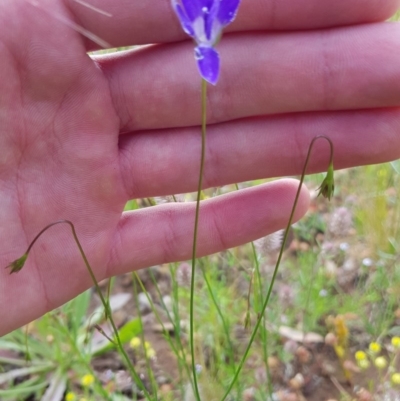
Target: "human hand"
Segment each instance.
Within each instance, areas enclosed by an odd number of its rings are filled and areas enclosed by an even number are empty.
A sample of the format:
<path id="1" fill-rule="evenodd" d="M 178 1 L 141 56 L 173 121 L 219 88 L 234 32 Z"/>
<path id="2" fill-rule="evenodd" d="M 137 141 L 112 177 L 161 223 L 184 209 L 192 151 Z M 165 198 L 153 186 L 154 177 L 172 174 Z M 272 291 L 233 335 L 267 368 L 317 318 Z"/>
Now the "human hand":
<path id="1" fill-rule="evenodd" d="M 200 147 L 200 81 L 193 58 L 192 43 L 186 39 L 168 1 L 146 2 L 115 0 L 86 0 L 92 5 L 112 15 L 108 16 L 73 0 L 3 0 L 0 5 L 0 266 L 5 266 L 23 254 L 35 235 L 46 225 L 60 219 L 72 220 L 98 279 L 165 262 L 189 259 L 191 254 L 194 214 L 194 203 L 169 204 L 121 214 L 127 199 L 195 191 L 198 178 Z M 217 87 L 208 89 L 209 117 L 205 178 L 205 188 L 258 178 L 299 174 L 310 142 L 315 135 L 324 134 L 331 138 L 335 146 L 335 168 L 387 161 L 399 157 L 400 87 L 399 26 L 395 24 L 356 25 L 383 20 L 395 12 L 397 0 L 338 0 L 334 2 L 325 0 L 243 0 L 237 17 L 219 45 L 222 63 L 221 77 Z M 0 270 L 0 336 L 69 300 L 92 285 L 68 226 L 59 226 L 51 228 L 35 245 L 22 271 L 11 276 L 4 268 Z M 280 181 L 226 195 L 203 202 L 201 211 L 198 250 L 200 256 L 244 243 L 285 227 L 297 187 L 295 180 Z M 96 45 L 71 27 L 75 23 L 116 47 L 136 44 L 163 43 L 137 51 L 90 57 L 85 53 Z M 309 170 L 314 172 L 326 169 L 329 157 L 327 144 L 320 142 L 316 147 Z M 308 192 L 303 189 L 295 218 L 300 218 L 308 208 Z"/>

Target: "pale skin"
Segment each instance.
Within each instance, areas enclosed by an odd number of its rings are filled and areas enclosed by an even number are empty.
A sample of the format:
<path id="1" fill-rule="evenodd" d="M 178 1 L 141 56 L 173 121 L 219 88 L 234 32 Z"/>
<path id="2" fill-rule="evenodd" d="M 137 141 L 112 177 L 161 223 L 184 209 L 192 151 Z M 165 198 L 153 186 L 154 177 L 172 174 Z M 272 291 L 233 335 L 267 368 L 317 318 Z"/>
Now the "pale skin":
<path id="1" fill-rule="evenodd" d="M 190 259 L 193 233 L 194 203 L 169 204 L 127 213 L 123 209 L 127 199 L 157 196 L 195 191 L 198 178 L 200 150 L 200 80 L 193 57 L 193 46 L 181 29 L 168 0 L 147 1 L 123 0 L 85 0 L 90 4 L 112 15 L 108 17 L 73 0 L 1 0 L 0 8 L 0 335 L 10 332 L 71 299 L 93 285 L 66 224 L 53 227 L 37 242 L 21 272 L 11 275 L 4 267 L 24 253 L 29 243 L 45 225 L 65 218 L 73 222 L 98 280 L 118 274 L 162 263 Z M 311 138 L 322 134 L 331 137 L 335 147 L 335 168 L 341 168 L 393 160 L 400 156 L 400 30 L 399 24 L 379 23 L 392 15 L 398 6 L 399 0 L 243 0 L 237 19 L 229 28 L 218 46 L 222 60 L 221 78 L 217 86 L 208 90 L 209 123 L 204 188 L 259 178 L 300 174 Z M 250 241 L 284 227 L 287 221 L 297 187 L 295 179 L 278 181 L 205 201 L 201 207 L 198 256 L 209 254 Z M 97 47 L 65 21 L 72 21 L 115 47 L 138 44 L 161 43 L 141 50 L 100 57 L 89 57 L 86 52 Z M 326 169 L 329 157 L 327 144 L 323 140 L 316 145 L 309 170 L 314 172 Z M 297 220 L 307 211 L 309 192 L 303 187 L 296 215 Z"/>

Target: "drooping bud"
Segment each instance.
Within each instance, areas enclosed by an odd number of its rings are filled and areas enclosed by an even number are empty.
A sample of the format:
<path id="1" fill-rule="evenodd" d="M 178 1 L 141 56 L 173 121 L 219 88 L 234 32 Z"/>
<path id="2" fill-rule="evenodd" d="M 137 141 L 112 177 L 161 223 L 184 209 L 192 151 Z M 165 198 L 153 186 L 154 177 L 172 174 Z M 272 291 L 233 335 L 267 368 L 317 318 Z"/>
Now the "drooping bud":
<path id="1" fill-rule="evenodd" d="M 334 191 L 334 171 L 333 162 L 331 162 L 328 168 L 327 174 L 320 187 L 318 188 L 319 190 L 318 196 L 322 194 L 326 199 L 327 197 L 329 201 L 333 195 Z"/>
<path id="2" fill-rule="evenodd" d="M 28 255 L 28 253 L 26 253 L 11 263 L 7 266 L 6 265 L 6 269 L 9 268 L 10 270 L 10 274 L 16 273 L 20 271 L 23 267 L 27 259 Z"/>

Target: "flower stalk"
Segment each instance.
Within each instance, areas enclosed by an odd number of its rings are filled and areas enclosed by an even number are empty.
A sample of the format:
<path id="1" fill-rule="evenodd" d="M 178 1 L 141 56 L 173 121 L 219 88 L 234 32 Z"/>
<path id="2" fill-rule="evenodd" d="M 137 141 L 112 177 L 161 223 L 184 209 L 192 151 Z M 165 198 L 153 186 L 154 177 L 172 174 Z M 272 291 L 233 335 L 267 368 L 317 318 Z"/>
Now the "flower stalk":
<path id="1" fill-rule="evenodd" d="M 334 149 L 333 144 L 330 138 L 324 135 L 320 135 L 313 138 L 309 146 L 301 177 L 287 225 L 285 230 L 281 246 L 276 264 L 268 291 L 256 323 L 243 356 L 238 366 L 236 373 L 233 378 L 221 401 L 225 401 L 230 393 L 234 385 L 235 384 L 242 369 L 249 353 L 250 349 L 262 321 L 271 296 L 273 287 L 276 279 L 286 244 L 289 232 L 297 205 L 309 162 L 312 150 L 316 141 L 320 139 L 325 139 L 330 144 L 330 155 L 329 168 L 332 168 L 332 174 L 330 183 L 334 186 L 333 175 L 333 151 Z M 327 181 L 325 176 L 325 178 L 323 182 Z"/>
<path id="2" fill-rule="evenodd" d="M 36 242 L 48 229 L 58 224 L 66 224 L 70 226 L 74 240 L 79 250 L 81 256 L 103 305 L 105 312 L 105 318 L 108 319 L 112 327 L 114 338 L 118 346 L 119 350 L 126 362 L 131 375 L 134 380 L 147 399 L 151 399 L 150 395 L 136 371 L 131 361 L 123 347 L 118 331 L 111 314 L 111 310 L 109 304 L 102 293 L 95 276 L 80 242 L 77 235 L 74 224 L 68 220 L 60 220 L 49 224 L 41 230 L 31 242 L 28 247 L 26 252 L 20 257 L 6 267 L 11 269 L 10 274 L 19 272 L 23 267 L 29 255 L 29 253 Z"/>
<path id="3" fill-rule="evenodd" d="M 197 191 L 195 217 L 192 252 L 191 281 L 190 292 L 190 340 L 191 362 L 193 381 L 194 393 L 197 401 L 201 401 L 200 396 L 197 377 L 197 373 L 195 359 L 194 330 L 194 300 L 195 278 L 196 259 L 197 251 L 197 243 L 200 207 L 201 193 L 203 181 L 203 176 L 205 161 L 206 139 L 206 110 L 207 88 L 207 81 L 203 79 L 202 80 L 201 89 L 202 111 L 201 147 L 200 168 Z"/>

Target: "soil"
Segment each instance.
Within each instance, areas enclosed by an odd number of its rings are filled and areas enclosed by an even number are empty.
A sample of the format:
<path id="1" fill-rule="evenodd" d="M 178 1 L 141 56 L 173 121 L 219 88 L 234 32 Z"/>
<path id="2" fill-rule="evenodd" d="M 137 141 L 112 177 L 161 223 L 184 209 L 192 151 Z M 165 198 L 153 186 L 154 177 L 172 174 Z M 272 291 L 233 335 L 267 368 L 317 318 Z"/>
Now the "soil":
<path id="1" fill-rule="evenodd" d="M 355 388 L 360 388 L 367 384 L 369 378 L 365 371 L 361 375 L 357 373 L 357 365 L 353 365 L 350 380 L 345 377 L 343 368 L 333 348 L 322 342 L 308 343 L 294 342 L 297 349 L 305 350 L 308 355 L 305 359 L 300 353 L 294 355 L 293 360 L 285 364 L 278 361 L 273 369 L 273 378 L 274 390 L 282 401 L 316 401 L 339 400 L 342 391 L 352 395 Z M 179 372 L 176 359 L 162 333 L 153 313 L 143 314 L 144 338 L 151 344 L 157 354 L 150 364 L 159 387 L 159 391 L 170 391 L 178 387 Z M 123 365 L 118 354 L 114 352 L 95 359 L 92 364 L 100 376 L 107 377 L 106 372 L 123 372 Z M 151 388 L 145 363 L 136 357 L 133 352 L 128 350 L 137 370 L 150 391 Z M 137 315 L 135 303 L 130 302 L 117 314 L 120 325 Z M 131 291 L 132 287 L 131 275 L 117 277 L 114 288 L 114 293 Z M 147 272 L 143 271 L 140 275 L 146 287 L 155 300 L 158 298 Z M 169 279 L 162 269 L 153 268 L 157 275 L 157 280 L 165 280 L 163 287 L 166 294 L 169 290 Z M 295 377 L 305 381 L 297 390 L 295 384 L 290 381 Z M 267 391 L 266 383 L 255 383 L 254 388 Z M 247 364 L 247 368 L 264 369 L 260 366 L 253 365 L 250 359 Z M 131 386 L 129 375 L 127 375 L 127 389 Z M 243 345 L 247 344 L 247 336 L 243 336 Z M 180 393 L 176 390 L 176 400 L 180 400 Z M 284 337 L 281 341 L 293 341 Z M 131 396 L 130 388 L 125 394 Z M 165 323 L 168 327 L 168 322 L 166 318 Z M 373 379 L 373 370 L 370 378 Z M 246 398 L 247 401 L 254 398 Z"/>

